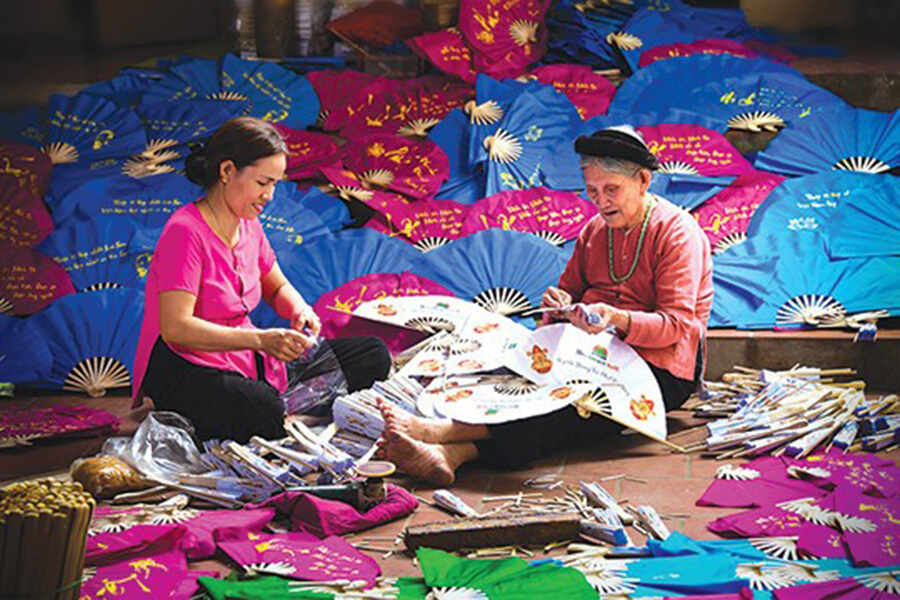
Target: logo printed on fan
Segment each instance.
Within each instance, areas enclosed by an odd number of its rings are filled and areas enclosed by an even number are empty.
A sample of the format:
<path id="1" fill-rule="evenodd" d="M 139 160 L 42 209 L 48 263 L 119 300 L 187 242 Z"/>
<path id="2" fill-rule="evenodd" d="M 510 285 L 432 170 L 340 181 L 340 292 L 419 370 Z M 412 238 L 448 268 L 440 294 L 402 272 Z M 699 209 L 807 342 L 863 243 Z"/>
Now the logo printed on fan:
<path id="1" fill-rule="evenodd" d="M 602 345 L 598 344 L 592 350 L 589 356 L 590 359 L 594 361 L 602 364 L 606 364 L 608 359 L 608 349 Z"/>
<path id="2" fill-rule="evenodd" d="M 645 422 L 651 415 L 655 414 L 655 402 L 643 395 L 640 400 L 631 400 L 629 407 L 634 417 Z"/>
<path id="3" fill-rule="evenodd" d="M 553 362 L 549 357 L 546 349 L 534 344 L 532 351 L 527 352 L 527 356 L 532 359 L 532 363 L 531 368 L 536 372 L 540 374 L 546 374 L 553 368 Z"/>

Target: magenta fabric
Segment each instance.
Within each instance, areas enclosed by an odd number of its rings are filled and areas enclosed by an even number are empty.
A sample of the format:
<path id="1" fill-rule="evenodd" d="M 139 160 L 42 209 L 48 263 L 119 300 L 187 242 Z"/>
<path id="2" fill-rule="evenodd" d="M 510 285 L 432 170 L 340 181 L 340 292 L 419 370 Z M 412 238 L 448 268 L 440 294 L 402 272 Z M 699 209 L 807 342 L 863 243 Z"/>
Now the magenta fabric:
<path id="1" fill-rule="evenodd" d="M 545 14 L 550 5 L 550 0 L 462 0 L 460 4 L 459 28 L 468 46 L 472 49 L 475 70 L 497 79 L 516 77 L 523 74 L 528 66 L 540 60 L 546 51 L 548 31 L 543 22 Z M 523 44 L 517 43 L 510 31 L 513 24 L 519 21 L 524 21 L 538 25 L 534 37 Z"/>
<path id="2" fill-rule="evenodd" d="M 399 193 L 411 198 L 419 199 L 432 196 L 437 193 L 443 183 L 449 176 L 449 161 L 443 150 L 430 140 L 416 140 L 393 134 L 376 133 L 357 138 L 345 146 L 342 153 L 343 166 L 352 172 L 361 180 L 365 181 L 366 174 L 376 171 L 384 171 L 390 174 L 390 182 L 383 187 L 373 185 L 369 186 Z"/>
<path id="3" fill-rule="evenodd" d="M 189 570 L 184 574 L 184 578 L 180 585 L 173 593 L 170 600 L 190 600 L 195 597 L 200 590 L 200 586 L 198 582 L 198 577 L 208 577 L 217 579 L 221 578 L 221 574 L 217 571 Z"/>
<path id="4" fill-rule="evenodd" d="M 567 240 L 576 239 L 583 228 L 597 213 L 596 207 L 573 192 L 552 190 L 541 187 L 524 190 L 515 190 L 503 191 L 474 203 L 469 210 L 464 224 L 462 235 L 469 235 L 478 231 L 495 228 L 533 233 L 553 233 Z"/>
<path id="5" fill-rule="evenodd" d="M 365 555 L 341 538 L 332 536 L 321 540 L 308 533 L 264 534 L 251 534 L 248 538 L 218 543 L 219 547 L 240 566 L 259 564 L 283 563 L 294 569 L 292 573 L 283 575 L 288 578 L 301 580 L 322 581 L 345 579 L 352 581 L 365 581 L 367 588 L 373 587 L 382 572 L 375 560 Z"/>
<path id="6" fill-rule="evenodd" d="M 740 466 L 758 472 L 761 476 L 750 480 L 715 479 L 696 503 L 699 506 L 709 506 L 739 508 L 747 508 L 769 506 L 785 501 L 799 498 L 824 496 L 826 492 L 812 483 L 789 478 L 784 460 L 778 457 L 763 457 Z"/>
<path id="7" fill-rule="evenodd" d="M 418 55 L 432 64 L 443 73 L 456 77 L 470 84 L 475 84 L 477 77 L 477 71 L 473 68 L 472 52 L 465 42 L 460 31 L 456 27 L 429 33 L 408 39 L 405 43 Z"/>
<path id="8" fill-rule="evenodd" d="M 383 206 L 377 215 L 370 219 L 366 226 L 387 235 L 401 239 L 410 243 L 416 243 L 427 238 L 445 238 L 450 241 L 464 236 L 465 222 L 471 210 L 471 206 L 448 200 L 419 200 L 413 203 L 394 203 Z"/>
<path id="9" fill-rule="evenodd" d="M 53 221 L 42 198 L 28 188 L 20 187 L 17 180 L 13 176 L 0 174 L 0 196 L 3 200 L 0 204 L 0 241 L 23 247 L 33 247 L 45 239 L 54 229 Z"/>
<path id="10" fill-rule="evenodd" d="M 154 525 L 146 524 L 133 526 L 121 531 L 100 533 L 88 536 L 86 544 L 85 557 L 85 565 L 90 566 L 109 564 L 131 558 L 141 557 L 155 552 L 175 549 L 186 532 L 185 526 L 177 524 Z M 96 507 L 95 516 L 109 513 L 108 507 Z"/>
<path id="11" fill-rule="evenodd" d="M 418 502 L 412 494 L 398 486 L 387 484 L 387 496 L 385 501 L 362 514 L 350 505 L 342 502 L 322 499 L 302 492 L 286 492 L 273 497 L 258 506 L 272 507 L 291 519 L 291 531 L 309 533 L 321 538 L 361 531 L 398 519 L 411 513 L 417 506 Z"/>
<path id="12" fill-rule="evenodd" d="M 709 199 L 692 212 L 710 242 L 711 247 L 715 248 L 727 237 L 746 233 L 750 220 L 758 207 L 763 203 L 774 188 L 781 184 L 784 178 L 776 174 L 760 171 L 740 176 L 726 188 Z"/>
<path id="13" fill-rule="evenodd" d="M 696 54 L 727 54 L 739 57 L 749 58 L 759 56 L 758 52 L 743 44 L 732 40 L 720 39 L 713 40 L 702 40 L 691 43 L 676 43 L 657 46 L 643 52 L 640 57 L 639 66 L 644 67 L 656 61 L 676 57 L 690 56 Z"/>
<path id="14" fill-rule="evenodd" d="M 695 169 L 700 176 L 712 176 L 747 175 L 756 172 L 753 167 L 721 133 L 698 125 L 675 123 L 668 123 L 652 126 L 642 126 L 638 127 L 651 152 L 658 158 L 664 170 L 667 164 L 684 163 Z"/>
<path id="15" fill-rule="evenodd" d="M 867 453 L 850 454 L 833 448 L 827 452 L 815 454 L 803 459 L 784 459 L 788 465 L 821 468 L 830 472 L 831 476 L 812 482 L 829 490 L 841 484 L 850 486 L 861 492 L 880 498 L 895 498 L 900 492 L 900 468 L 892 460 Z"/>
<path id="16" fill-rule="evenodd" d="M 25 316 L 35 313 L 61 297 L 76 292 L 69 275 L 55 260 L 39 251 L 0 241 L 0 305 L 5 301 L 11 305 L 12 315 Z"/>
<path id="17" fill-rule="evenodd" d="M 749 39 L 744 42 L 747 47 L 760 53 L 775 61 L 786 63 L 790 63 L 798 60 L 799 56 L 791 52 L 783 45 L 775 43 L 770 43 L 755 39 Z"/>
<path id="18" fill-rule="evenodd" d="M 900 565 L 900 503 L 895 499 L 876 499 L 863 494 L 849 486 L 843 485 L 837 487 L 834 493 L 834 509 L 843 515 L 865 521 L 857 523 L 862 527 L 874 526 L 874 531 L 862 531 L 849 528 L 843 532 L 844 541 L 855 565 L 869 567 L 884 567 Z"/>
<path id="19" fill-rule="evenodd" d="M 159 292 L 181 290 L 196 295 L 195 316 L 219 325 L 248 329 L 256 329 L 248 315 L 259 304 L 261 297 L 261 278 L 266 275 L 275 263 L 275 255 L 258 220 L 240 220 L 240 240 L 234 249 L 229 249 L 206 222 L 195 204 L 189 204 L 175 211 L 165 226 L 152 258 L 146 285 L 144 318 L 134 364 L 134 379 L 135 403 L 141 403 L 139 391 L 153 346 L 159 336 Z M 208 352 L 190 349 L 170 344 L 171 349 L 185 359 L 196 364 L 240 373 L 251 379 L 256 379 L 256 367 L 253 350 L 239 350 L 223 352 Z M 266 380 L 281 392 L 286 388 L 285 364 L 271 356 L 264 355 Z"/>
<path id="20" fill-rule="evenodd" d="M 845 578 L 839 580 L 800 585 L 774 590 L 773 595 L 778 600 L 900 600 L 900 595 L 882 591 L 866 586 L 855 578 Z"/>
<path id="21" fill-rule="evenodd" d="M 340 165 L 339 157 L 340 149 L 332 137 L 327 135 L 288 128 L 282 125 L 274 124 L 286 143 L 288 150 L 286 174 L 287 178 L 294 181 L 312 178 L 318 175 L 320 166 Z"/>
<path id="22" fill-rule="evenodd" d="M 0 140 L 0 175 L 13 178 L 19 188 L 28 190 L 39 198 L 43 198 L 49 184 L 53 166 L 47 155 L 34 146 L 12 142 L 7 140 Z"/>
<path id="23" fill-rule="evenodd" d="M 90 437 L 111 435 L 117 431 L 120 423 L 119 419 L 104 409 L 95 409 L 82 406 L 70 406 L 62 405 L 18 407 L 0 405 L 0 439 L 21 437 L 32 438 Z"/>
<path id="24" fill-rule="evenodd" d="M 82 585 L 78 596 L 79 600 L 109 600 L 109 598 L 133 598 L 162 599 L 171 598 L 180 588 L 188 572 L 185 557 L 180 551 L 172 550 L 139 557 L 135 557 L 107 565 L 98 567 L 96 573 L 90 576 Z"/>
<path id="25" fill-rule="evenodd" d="M 551 64 L 533 69 L 530 74 L 543 83 L 552 85 L 557 91 L 566 95 L 578 111 L 583 120 L 587 120 L 599 115 L 605 114 L 617 89 L 608 79 L 596 73 L 589 66 L 574 64 Z"/>
<path id="26" fill-rule="evenodd" d="M 367 188 L 354 172 L 346 169 L 330 167 L 324 167 L 320 169 L 321 175 L 331 184 L 336 187 L 340 195 L 360 202 L 380 213 L 396 210 L 401 207 L 415 203 L 422 202 L 391 191 L 385 191 L 374 188 Z"/>
<path id="27" fill-rule="evenodd" d="M 341 131 L 341 136 L 352 140 L 369 133 L 395 133 L 402 127 L 419 120 L 442 120 L 452 109 L 460 107 L 475 96 L 474 86 L 457 80 L 435 75 L 407 79 L 391 79 L 379 78 L 357 91 L 349 103 L 348 116 Z"/>
<path id="28" fill-rule="evenodd" d="M 351 69 L 345 70 L 334 70 L 312 71 L 305 75 L 318 95 L 321 107 L 321 127 L 327 131 L 336 131 L 340 130 L 349 114 L 348 112 L 349 102 L 357 91 L 376 80 L 376 76 L 367 74 Z"/>

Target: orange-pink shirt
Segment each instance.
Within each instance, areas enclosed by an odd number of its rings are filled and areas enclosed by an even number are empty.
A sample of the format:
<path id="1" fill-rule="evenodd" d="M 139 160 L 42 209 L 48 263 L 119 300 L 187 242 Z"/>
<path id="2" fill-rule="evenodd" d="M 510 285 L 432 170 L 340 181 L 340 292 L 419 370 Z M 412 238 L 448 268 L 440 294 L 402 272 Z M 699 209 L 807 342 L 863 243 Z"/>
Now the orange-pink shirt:
<path id="1" fill-rule="evenodd" d="M 628 335 L 624 338 L 646 361 L 683 379 L 693 380 L 698 346 L 705 337 L 713 296 L 711 255 L 708 241 L 694 219 L 686 211 L 655 195 L 656 205 L 652 211 L 633 275 L 623 283 L 614 283 L 609 272 L 608 236 L 613 233 L 613 266 L 617 278 L 622 278 L 630 268 L 638 248 L 641 227 L 637 226 L 627 233 L 610 229 L 599 215 L 590 220 L 579 236 L 572 256 L 560 279 L 559 287 L 570 293 L 576 302 L 593 303 L 601 302 L 629 312 L 631 323 Z"/>
<path id="2" fill-rule="evenodd" d="M 259 304 L 261 297 L 261 280 L 273 267 L 276 257 L 258 220 L 240 220 L 240 242 L 231 250 L 211 229 L 195 204 L 189 204 L 174 212 L 166 224 L 152 258 L 146 284 L 144 318 L 134 364 L 134 387 L 136 400 L 153 347 L 160 334 L 159 292 L 178 290 L 186 291 L 196 296 L 194 316 L 219 325 L 242 328 L 255 328 L 248 315 Z M 254 353 L 251 349 L 216 352 L 194 350 L 169 343 L 170 348 L 180 356 L 195 364 L 241 373 L 248 378 L 256 379 L 257 373 Z M 263 354 L 266 380 L 280 391 L 284 391 L 287 382 L 285 364 L 271 356 Z"/>

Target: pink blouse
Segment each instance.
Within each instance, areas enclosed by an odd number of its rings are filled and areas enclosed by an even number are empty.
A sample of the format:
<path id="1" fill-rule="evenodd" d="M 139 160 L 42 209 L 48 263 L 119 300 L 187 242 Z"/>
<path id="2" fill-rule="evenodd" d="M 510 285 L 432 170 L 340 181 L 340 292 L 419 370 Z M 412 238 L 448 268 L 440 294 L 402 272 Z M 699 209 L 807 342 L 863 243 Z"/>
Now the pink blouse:
<path id="1" fill-rule="evenodd" d="M 629 312 L 631 323 L 629 333 L 625 339 L 646 361 L 683 379 L 693 380 L 698 345 L 705 336 L 713 295 L 711 258 L 708 241 L 696 222 L 688 213 L 664 199 L 655 196 L 657 204 L 652 212 L 634 273 L 627 281 L 617 284 L 610 278 L 608 242 L 611 230 L 598 214 L 584 228 L 578 238 L 573 255 L 560 279 L 559 287 L 570 293 L 576 302 L 594 303 L 601 302 Z M 637 251 L 640 229 L 639 225 L 626 234 L 619 230 L 613 232 L 614 271 L 618 279 L 627 274 Z"/>
<path id="2" fill-rule="evenodd" d="M 189 204 L 174 212 L 166 224 L 152 258 L 146 285 L 144 318 L 134 364 L 134 384 L 135 402 L 141 402 L 138 395 L 153 347 L 160 334 L 159 292 L 183 290 L 196 296 L 194 316 L 219 325 L 242 328 L 255 328 L 248 315 L 259 304 L 261 297 L 261 280 L 273 267 L 276 257 L 258 220 L 240 220 L 240 239 L 234 249 L 230 249 L 215 233 L 204 219 L 195 204 Z M 194 350 L 173 344 L 168 345 L 175 353 L 195 364 L 237 372 L 255 380 L 258 375 L 253 350 L 240 350 L 215 352 Z M 280 391 L 284 391 L 287 383 L 285 363 L 263 353 L 266 380 Z"/>

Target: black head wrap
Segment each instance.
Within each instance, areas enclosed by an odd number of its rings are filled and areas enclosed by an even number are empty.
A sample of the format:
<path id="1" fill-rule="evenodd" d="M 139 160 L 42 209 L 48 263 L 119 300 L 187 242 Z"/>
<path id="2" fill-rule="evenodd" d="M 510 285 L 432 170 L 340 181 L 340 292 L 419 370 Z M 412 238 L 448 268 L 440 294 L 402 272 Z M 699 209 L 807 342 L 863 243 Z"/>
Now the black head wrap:
<path id="1" fill-rule="evenodd" d="M 661 164 L 657 158 L 639 137 L 618 129 L 601 129 L 588 136 L 579 136 L 575 142 L 575 151 L 581 155 L 620 159 L 632 162 L 652 170 L 657 170 Z"/>

